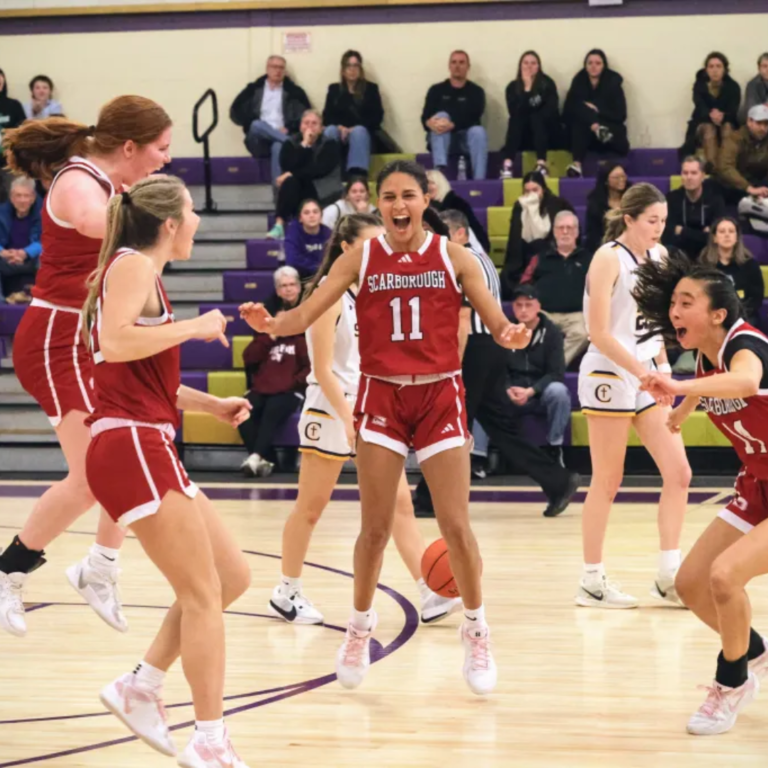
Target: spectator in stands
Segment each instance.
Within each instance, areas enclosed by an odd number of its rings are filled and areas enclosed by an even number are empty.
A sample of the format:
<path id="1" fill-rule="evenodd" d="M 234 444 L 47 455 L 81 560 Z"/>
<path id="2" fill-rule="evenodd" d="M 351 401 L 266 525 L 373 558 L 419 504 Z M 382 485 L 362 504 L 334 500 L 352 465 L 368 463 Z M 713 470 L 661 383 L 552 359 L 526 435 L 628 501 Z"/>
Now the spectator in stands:
<path id="1" fill-rule="evenodd" d="M 368 177 L 373 137 L 380 128 L 384 115 L 382 102 L 378 87 L 375 83 L 366 80 L 361 53 L 354 50 L 348 50 L 343 55 L 341 61 L 341 82 L 329 84 L 323 115 L 326 136 L 348 147 L 346 166 L 347 175 Z"/>
<path id="2" fill-rule="evenodd" d="M 746 123 L 749 110 L 754 106 L 762 104 L 768 104 L 768 51 L 760 56 L 757 63 L 758 67 L 758 74 L 751 80 L 747 84 L 745 90 L 745 98 L 739 113 L 739 121 L 741 125 Z"/>
<path id="3" fill-rule="evenodd" d="M 439 213 L 448 210 L 458 210 L 468 219 L 470 229 L 469 234 L 471 246 L 476 250 L 480 250 L 486 253 L 490 253 L 490 241 L 486 231 L 478 219 L 469 203 L 452 190 L 451 184 L 443 173 L 438 170 L 428 170 L 427 174 L 428 182 L 428 194 L 431 198 L 430 206 Z"/>
<path id="4" fill-rule="evenodd" d="M 54 86 L 53 81 L 45 75 L 38 75 L 31 80 L 29 86 L 30 90 L 31 100 L 24 104 L 24 111 L 27 119 L 42 119 L 55 116 L 63 116 L 64 112 L 63 107 L 60 102 L 53 98 Z"/>
<path id="5" fill-rule="evenodd" d="M 513 309 L 516 320 L 526 325 L 533 335 L 526 349 L 514 350 L 509 354 L 508 372 L 509 384 L 507 392 L 514 409 L 520 415 L 527 413 L 546 413 L 548 425 L 547 449 L 549 454 L 564 467 L 562 448 L 566 429 L 571 417 L 571 396 L 564 382 L 565 367 L 563 335 L 558 327 L 542 312 L 537 291 L 532 285 L 524 285 L 517 288 L 514 294 Z"/>
<path id="6" fill-rule="evenodd" d="M 276 292 L 264 302 L 265 308 L 273 316 L 282 311 L 287 311 L 294 308 L 300 301 L 302 294 L 302 287 L 299 272 L 293 267 L 285 265 L 274 271 L 273 278 Z"/>
<path id="7" fill-rule="evenodd" d="M 422 114 L 422 123 L 428 134 L 428 145 L 432 153 L 433 162 L 436 169 L 443 171 L 447 168 L 449 154 L 469 154 L 472 167 L 472 177 L 477 180 L 486 178 L 488 151 L 488 140 L 486 131 L 481 122 L 485 107 L 485 94 L 484 89 L 468 79 L 470 64 L 469 54 L 461 50 L 452 51 L 449 61 L 450 78 L 430 87 L 427 94 Z"/>
<path id="8" fill-rule="evenodd" d="M 4 203 L 7 199 L 7 194 L 12 178 L 11 174 L 3 169 L 4 165 L 2 148 L 3 144 L 2 140 L 4 130 L 15 128 L 22 124 L 25 119 L 24 109 L 19 101 L 8 96 L 8 87 L 4 71 L 0 69 L 0 203 Z"/>
<path id="9" fill-rule="evenodd" d="M 307 377 L 311 367 L 304 334 L 284 337 L 275 337 L 268 334 L 255 333 L 253 339 L 243 353 L 248 389 L 246 396 L 252 406 L 251 417 L 238 427 L 249 457 L 240 466 L 245 475 L 266 477 L 272 473 L 276 459 L 274 448 L 275 436 L 285 422 L 303 403 Z"/>
<path id="10" fill-rule="evenodd" d="M 287 229 L 284 248 L 286 264 L 295 268 L 302 280 L 308 280 L 314 275 L 322 260 L 325 246 L 331 235 L 331 230 L 322 223 L 322 211 L 316 200 L 311 199 L 301 202 L 298 218 L 290 222 Z"/>
<path id="11" fill-rule="evenodd" d="M 600 153 L 614 153 L 624 157 L 630 152 L 626 126 L 627 108 L 622 76 L 610 69 L 605 53 L 599 49 L 592 49 L 584 59 L 584 67 L 573 79 L 564 105 L 563 118 L 570 132 L 573 162 L 568 171 L 568 176 L 582 177 L 582 165 L 588 151 Z"/>
<path id="12" fill-rule="evenodd" d="M 536 169 L 547 174 L 547 150 L 560 144 L 561 136 L 558 90 L 555 82 L 543 72 L 539 55 L 534 51 L 527 51 L 520 57 L 516 79 L 508 84 L 505 93 L 509 118 L 505 146 L 501 149 L 504 158 L 503 173 L 504 177 L 512 177 L 514 157 L 517 153 L 524 150 L 535 150 L 537 157 Z"/>
<path id="13" fill-rule="evenodd" d="M 375 213 L 376 209 L 370 202 L 370 194 L 367 180 L 362 177 L 352 177 L 345 183 L 343 197 L 338 201 L 328 206 L 323 210 L 322 222 L 328 229 L 333 229 L 339 219 L 346 215 L 357 213 Z"/>
<path id="14" fill-rule="evenodd" d="M 280 157 L 281 173 L 276 180 L 278 191 L 276 210 L 276 224 L 267 235 L 267 239 L 280 239 L 284 237 L 285 223 L 297 215 L 302 201 L 308 199 L 317 200 L 321 206 L 326 206 L 338 199 L 342 191 L 341 174 L 341 157 L 339 143 L 323 135 L 322 119 L 318 111 L 310 109 L 302 116 L 299 133 L 290 137 L 282 146 Z"/>
<path id="15" fill-rule="evenodd" d="M 273 184 L 280 174 L 280 153 L 282 144 L 288 140 L 289 135 L 298 131 L 303 113 L 311 106 L 305 91 L 286 75 L 286 60 L 281 56 L 270 56 L 267 61 L 266 74 L 244 88 L 234 101 L 230 110 L 230 119 L 244 129 L 246 147 L 255 158 L 268 153 L 271 158 L 271 175 Z"/>
<path id="16" fill-rule="evenodd" d="M 579 223 L 577 216 L 572 211 L 562 211 L 555 216 L 553 228 L 555 244 L 540 256 L 532 281 L 538 295 L 541 306 L 547 316 L 564 334 L 564 345 L 565 365 L 567 366 L 587 348 L 588 338 L 583 311 L 583 302 L 587 273 L 593 255 L 578 245 Z"/>
<path id="17" fill-rule="evenodd" d="M 738 129 L 738 113 L 741 100 L 741 88 L 729 73 L 729 61 L 723 53 L 713 52 L 706 57 L 704 68 L 697 72 L 693 90 L 694 109 L 689 122 L 684 144 L 680 150 L 681 157 L 693 154 L 698 147 L 702 147 L 709 170 L 713 170 L 717 163 L 721 144 L 729 135 L 731 131 Z"/>
<path id="18" fill-rule="evenodd" d="M 548 249 L 552 240 L 552 228 L 555 217 L 562 210 L 574 211 L 570 203 L 552 193 L 540 172 L 532 171 L 523 178 L 523 194 L 513 206 L 504 267 L 502 274 L 502 295 L 506 298 L 510 296 L 519 282 L 529 282 L 537 265 L 537 258 L 543 251 Z"/>
<path id="19" fill-rule="evenodd" d="M 30 290 L 33 284 L 42 248 L 40 241 L 42 225 L 41 217 L 42 201 L 37 199 L 34 180 L 24 177 L 18 177 L 12 182 L 9 201 L 0 205 L 0 288 L 3 296 L 8 303 L 27 303 L 31 301 Z"/>
<path id="20" fill-rule="evenodd" d="M 706 245 L 712 223 L 725 214 L 725 203 L 714 181 L 706 179 L 704 161 L 694 155 L 684 158 L 681 169 L 682 187 L 669 193 L 667 197 L 668 209 L 668 216 L 662 241 L 665 245 L 680 248 L 690 259 L 695 260 Z"/>
<path id="21" fill-rule="evenodd" d="M 747 124 L 737 131 L 732 132 L 724 142 L 719 156 L 718 176 L 724 187 L 724 194 L 727 204 L 736 204 L 747 195 L 765 200 L 768 196 L 768 105 L 758 105 L 752 107 L 748 113 Z"/>
<path id="22" fill-rule="evenodd" d="M 588 194 L 587 203 L 586 234 L 585 247 L 590 254 L 594 254 L 603 242 L 605 225 L 604 220 L 605 215 L 609 210 L 620 209 L 621 199 L 631 184 L 623 167 L 619 162 L 613 162 L 602 167 L 599 172 L 594 189 Z"/>
<path id="23" fill-rule="evenodd" d="M 739 225 L 736 219 L 726 216 L 717 220 L 711 228 L 708 244 L 699 257 L 699 262 L 716 268 L 730 277 L 741 299 L 747 321 L 754 326 L 759 327 L 759 312 L 764 296 L 764 283 L 762 271 L 750 252 L 744 245 Z"/>

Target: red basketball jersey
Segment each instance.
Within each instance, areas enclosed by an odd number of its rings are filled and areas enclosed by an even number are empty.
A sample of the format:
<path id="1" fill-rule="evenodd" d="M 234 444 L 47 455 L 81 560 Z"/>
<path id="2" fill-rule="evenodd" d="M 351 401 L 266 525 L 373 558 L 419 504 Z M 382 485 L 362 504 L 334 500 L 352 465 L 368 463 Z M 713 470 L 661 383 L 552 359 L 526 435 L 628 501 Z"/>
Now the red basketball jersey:
<path id="1" fill-rule="evenodd" d="M 42 251 L 39 268 L 32 293 L 34 298 L 56 305 L 75 308 L 81 308 L 87 296 L 86 280 L 97 267 L 102 240 L 90 238 L 80 233 L 70 225 L 57 219 L 51 211 L 51 196 L 56 183 L 61 175 L 76 169 L 91 174 L 111 197 L 114 193 L 112 183 L 103 171 L 86 159 L 73 157 L 56 176 L 46 198 L 42 213 Z"/>
<path id="2" fill-rule="evenodd" d="M 768 480 L 768 337 L 744 321 L 740 321 L 731 328 L 719 353 L 717 367 L 712 367 L 702 354 L 697 355 L 696 378 L 728 372 L 731 359 L 739 350 L 748 348 L 764 361 L 763 381 L 757 395 L 745 398 L 728 399 L 709 397 L 700 397 L 700 404 L 711 420 L 732 444 L 748 472 L 759 479 Z"/>
<path id="3" fill-rule="evenodd" d="M 97 305 L 97 318 L 91 330 L 91 346 L 94 363 L 95 410 L 86 423 L 91 424 L 103 418 L 122 419 L 150 424 L 171 424 L 178 427 L 177 395 L 180 384 L 180 348 L 177 346 L 147 358 L 126 362 L 106 362 L 100 350 L 99 335 L 102 322 L 102 308 L 106 293 L 105 285 L 111 269 L 120 258 L 135 251 L 122 249 L 117 252 L 104 273 Z M 174 322 L 172 309 L 159 276 L 157 276 L 157 287 L 164 313 L 159 317 L 147 318 L 139 317 L 136 326 L 154 326 Z"/>
<path id="4" fill-rule="evenodd" d="M 356 303 L 362 373 L 374 377 L 455 373 L 461 370 L 458 347 L 459 314 L 462 303 L 462 296 L 447 250 L 447 239 L 428 232 L 424 244 L 417 252 L 393 252 L 383 235 L 364 244 L 359 289 Z"/>

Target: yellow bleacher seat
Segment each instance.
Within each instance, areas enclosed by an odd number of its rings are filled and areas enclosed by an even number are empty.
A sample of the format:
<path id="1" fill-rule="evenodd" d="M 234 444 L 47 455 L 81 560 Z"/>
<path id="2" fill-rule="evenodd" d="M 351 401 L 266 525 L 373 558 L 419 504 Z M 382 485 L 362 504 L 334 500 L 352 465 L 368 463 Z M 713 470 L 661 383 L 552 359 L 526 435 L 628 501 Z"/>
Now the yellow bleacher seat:
<path id="1" fill-rule="evenodd" d="M 572 155 L 569 151 L 561 150 L 551 150 L 547 152 L 547 162 L 550 178 L 556 179 L 565 177 L 567 174 L 567 168 L 573 161 Z M 523 155 L 522 173 L 524 175 L 535 169 L 537 157 L 535 151 L 525 151 Z"/>
<path id="2" fill-rule="evenodd" d="M 511 208 L 522 194 L 523 190 L 523 183 L 521 178 L 514 178 L 503 180 L 504 198 L 504 206 Z M 559 178 L 547 177 L 546 181 L 547 185 L 554 195 L 559 195 Z"/>
<path id="3" fill-rule="evenodd" d="M 415 154 L 404 153 L 402 154 L 386 154 L 372 155 L 369 170 L 369 178 L 375 180 L 380 172 L 386 164 L 395 160 L 404 160 L 415 161 L 416 157 Z"/>
<path id="4" fill-rule="evenodd" d="M 245 371 L 210 371 L 208 374 L 208 392 L 213 395 L 220 397 L 242 397 L 246 390 L 246 380 Z"/>
<path id="5" fill-rule="evenodd" d="M 670 191 L 673 191 L 682 187 L 682 179 L 680 175 L 671 175 L 670 178 Z"/>
<path id="6" fill-rule="evenodd" d="M 218 420 L 213 415 L 195 412 L 185 412 L 183 416 L 183 439 L 184 443 L 227 445 L 242 445 L 242 440 L 238 430 Z"/>
<path id="7" fill-rule="evenodd" d="M 761 271 L 763 276 L 764 284 L 764 296 L 768 298 L 768 266 L 761 266 Z"/>
<path id="8" fill-rule="evenodd" d="M 233 368 L 240 369 L 244 368 L 243 355 L 245 349 L 250 343 L 253 337 L 247 336 L 237 336 L 232 338 L 232 346 Z"/>
<path id="9" fill-rule="evenodd" d="M 491 244 L 491 251 L 489 255 L 496 266 L 503 266 L 506 256 L 506 252 L 508 237 L 504 236 L 505 237 L 489 237 Z"/>
<path id="10" fill-rule="evenodd" d="M 508 237 L 512 211 L 512 207 L 489 207 L 487 210 L 488 236 L 492 237 Z"/>

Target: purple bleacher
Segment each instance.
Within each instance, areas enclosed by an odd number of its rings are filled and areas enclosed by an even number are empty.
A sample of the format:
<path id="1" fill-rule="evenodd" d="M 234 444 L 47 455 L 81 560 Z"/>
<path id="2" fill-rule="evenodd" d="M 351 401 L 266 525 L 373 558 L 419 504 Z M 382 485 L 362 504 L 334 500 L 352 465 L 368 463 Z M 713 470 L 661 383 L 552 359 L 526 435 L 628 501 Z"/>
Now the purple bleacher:
<path id="1" fill-rule="evenodd" d="M 768 264 L 768 240 L 759 236 L 747 234 L 743 236 L 744 246 L 750 251 L 757 262 L 763 264 Z"/>
<path id="2" fill-rule="evenodd" d="M 26 305 L 16 305 L 2 304 L 0 307 L 0 335 L 11 336 L 14 334 L 23 314 L 26 309 Z"/>
<path id="3" fill-rule="evenodd" d="M 487 223 L 487 207 L 482 207 L 478 208 L 476 207 L 472 210 L 483 228 L 487 231 L 488 224 Z"/>
<path id="4" fill-rule="evenodd" d="M 647 149 L 635 149 L 630 152 L 628 169 L 630 177 L 636 176 L 645 177 L 666 177 L 679 174 L 681 165 L 678 155 L 678 150 L 673 148 L 649 148 Z"/>
<path id="5" fill-rule="evenodd" d="M 223 313 L 228 322 L 227 329 L 227 335 L 252 335 L 253 331 L 244 320 L 240 318 L 238 309 L 239 303 L 211 302 L 209 303 L 201 303 L 199 306 L 199 312 L 201 315 L 211 310 L 218 309 Z M 231 350 L 230 352 L 230 365 L 231 363 Z M 196 366 L 200 368 L 206 366 Z"/>
<path id="6" fill-rule="evenodd" d="M 501 180 L 469 181 L 456 181 L 452 183 L 452 188 L 454 192 L 474 207 L 503 206 L 504 202 L 503 184 Z"/>
<path id="7" fill-rule="evenodd" d="M 270 230 L 275 226 L 276 220 L 276 214 L 273 212 L 268 214 L 267 219 L 267 225 L 269 230 Z"/>
<path id="8" fill-rule="evenodd" d="M 503 161 L 501 153 L 497 152 L 491 152 L 488 156 L 488 162 L 486 178 L 491 180 L 498 179 Z M 457 179 L 458 171 L 458 155 L 450 155 L 448 161 L 448 166 L 445 172 L 446 177 L 453 182 Z M 421 153 L 416 155 L 416 161 L 426 169 L 429 170 L 434 168 L 431 153 Z M 523 166 L 516 164 L 516 168 Z M 468 167 L 468 174 L 472 171 Z"/>
<path id="9" fill-rule="evenodd" d="M 181 384 L 190 388 L 204 392 L 207 392 L 208 386 L 208 376 L 207 371 L 185 371 L 187 370 L 181 372 Z"/>
<path id="10" fill-rule="evenodd" d="M 521 420 L 522 426 L 522 433 L 529 442 L 535 445 L 542 446 L 547 445 L 547 440 L 548 426 L 546 418 L 543 414 L 528 414 L 523 416 Z M 564 437 L 564 445 L 567 446 L 571 444 L 571 428 L 569 420 Z"/>
<path id="11" fill-rule="evenodd" d="M 186 370 L 232 369 L 232 349 L 224 346 L 218 341 L 207 342 L 200 340 L 191 340 L 181 344 L 181 369 Z"/>
<path id="12" fill-rule="evenodd" d="M 587 217 L 587 207 L 583 205 L 574 206 L 576 215 L 579 221 L 580 233 L 582 240 L 586 233 Z"/>
<path id="13" fill-rule="evenodd" d="M 560 196 L 571 203 L 574 207 L 579 206 L 586 206 L 588 196 L 595 187 L 595 180 L 591 178 L 565 178 L 560 180 Z M 665 195 L 669 193 L 670 187 L 670 181 L 668 177 L 645 177 L 629 176 L 632 183 L 646 182 L 654 185 Z"/>
<path id="14" fill-rule="evenodd" d="M 227 184 L 240 185 L 266 183 L 271 183 L 269 158 L 237 157 L 219 157 L 211 159 L 212 183 L 219 185 Z M 200 185 L 204 183 L 204 167 L 202 158 L 176 158 L 163 170 L 183 179 L 187 185 Z"/>
<path id="15" fill-rule="evenodd" d="M 297 411 L 288 418 L 278 430 L 274 438 L 274 445 L 281 447 L 299 447 L 299 436 L 298 427 L 300 416 L 300 411 Z"/>
<path id="16" fill-rule="evenodd" d="M 10 340 L 8 337 L 4 337 L 0 336 L 0 359 L 6 357 L 8 352 L 10 349 Z"/>
<path id="17" fill-rule="evenodd" d="M 230 302 L 245 302 L 249 301 L 262 302 L 269 298 L 274 292 L 273 272 L 269 271 L 225 271 L 223 275 L 223 290 L 224 300 Z"/>
<path id="18" fill-rule="evenodd" d="M 282 246 L 279 241 L 271 240 L 255 239 L 246 241 L 246 248 L 247 264 L 249 269 L 258 270 L 269 270 L 274 271 L 279 265 L 279 261 L 282 251 Z"/>

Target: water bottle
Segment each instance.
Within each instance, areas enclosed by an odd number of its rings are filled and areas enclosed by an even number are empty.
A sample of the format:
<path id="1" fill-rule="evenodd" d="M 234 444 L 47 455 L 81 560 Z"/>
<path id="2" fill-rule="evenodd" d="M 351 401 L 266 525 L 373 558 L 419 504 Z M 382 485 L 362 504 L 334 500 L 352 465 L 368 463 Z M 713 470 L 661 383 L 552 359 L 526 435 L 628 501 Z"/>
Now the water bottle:
<path id="1" fill-rule="evenodd" d="M 467 181 L 467 165 L 465 157 L 461 155 L 458 162 L 458 168 L 457 179 L 460 181 Z"/>
<path id="2" fill-rule="evenodd" d="M 500 179 L 511 179 L 513 175 L 513 164 L 511 160 L 505 160 L 502 167 L 500 174 Z"/>

